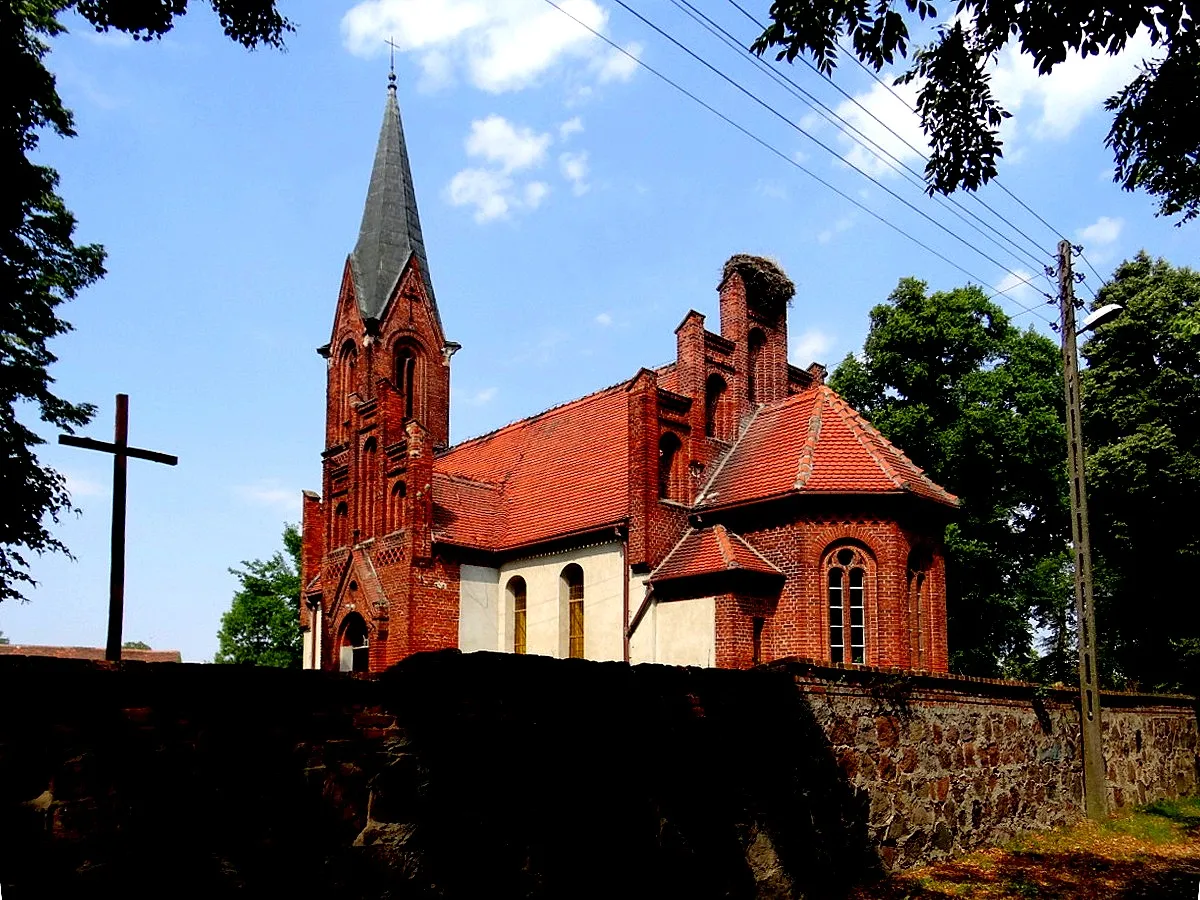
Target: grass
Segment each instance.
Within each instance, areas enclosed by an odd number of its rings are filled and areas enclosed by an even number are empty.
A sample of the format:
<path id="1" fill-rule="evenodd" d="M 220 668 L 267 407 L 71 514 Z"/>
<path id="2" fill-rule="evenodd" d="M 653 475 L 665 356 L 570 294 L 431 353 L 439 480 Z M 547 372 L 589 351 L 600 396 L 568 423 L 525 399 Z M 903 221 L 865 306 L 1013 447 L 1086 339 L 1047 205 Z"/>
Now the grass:
<path id="1" fill-rule="evenodd" d="M 986 898 L 990 900 L 1091 900 L 1095 898 L 1120 898 L 1124 900 L 1195 899 L 1200 895 L 1200 797 L 1174 801 L 1164 801 L 1121 812 L 1100 823 L 1083 822 L 1069 829 L 1028 834 L 1004 847 L 980 851 L 963 857 L 898 874 L 883 882 L 856 890 L 853 900 L 942 900 L 946 898 Z"/>

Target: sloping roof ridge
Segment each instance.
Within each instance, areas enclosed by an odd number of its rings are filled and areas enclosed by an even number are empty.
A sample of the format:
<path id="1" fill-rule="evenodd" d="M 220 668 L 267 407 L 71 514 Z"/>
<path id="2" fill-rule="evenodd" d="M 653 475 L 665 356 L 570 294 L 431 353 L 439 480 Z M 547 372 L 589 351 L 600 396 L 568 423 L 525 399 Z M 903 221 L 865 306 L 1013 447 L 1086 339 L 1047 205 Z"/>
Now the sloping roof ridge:
<path id="1" fill-rule="evenodd" d="M 732 538 L 745 547 L 774 571 L 782 575 L 785 574 L 781 569 L 768 559 L 743 536 L 734 532 L 729 532 Z"/>
<path id="2" fill-rule="evenodd" d="M 732 570 L 740 567 L 737 562 L 730 544 L 728 532 L 722 524 L 713 525 L 712 531 L 716 540 L 718 549 L 722 557 L 724 564 L 726 570 Z"/>
<path id="3" fill-rule="evenodd" d="M 808 432 L 801 450 L 794 487 L 797 490 L 802 490 L 813 473 L 815 451 L 819 438 L 822 425 L 822 415 L 827 399 L 823 392 L 818 392 L 809 421 Z"/>
<path id="4" fill-rule="evenodd" d="M 498 490 L 503 490 L 506 484 L 506 480 L 496 481 L 474 478 L 457 473 L 437 471 L 435 469 L 434 476 L 442 478 L 450 481 Z"/>
<path id="5" fill-rule="evenodd" d="M 906 483 L 894 467 L 880 452 L 880 447 L 877 438 L 887 441 L 866 422 L 864 418 L 828 386 L 822 384 L 822 393 L 829 400 L 861 445 L 868 453 L 884 475 L 898 488 L 904 490 Z"/>
<path id="6" fill-rule="evenodd" d="M 672 557 L 682 546 L 689 537 L 697 532 L 696 528 L 689 526 L 677 542 L 666 555 L 663 559 L 650 573 L 647 577 L 647 581 L 652 580 L 663 568 Z"/>
<path id="7" fill-rule="evenodd" d="M 911 482 L 896 471 L 895 467 L 881 459 L 880 449 L 890 450 L 903 462 L 910 466 L 924 485 L 939 497 L 957 504 L 958 500 L 956 496 L 935 482 L 897 446 L 886 438 L 863 416 L 827 385 L 821 385 L 823 390 L 838 409 L 843 417 L 860 436 L 860 440 L 890 480 L 902 490 L 912 490 Z"/>
<path id="8" fill-rule="evenodd" d="M 383 603 L 387 603 L 387 596 L 383 589 L 376 570 L 373 564 L 370 553 L 362 553 L 361 557 L 365 564 L 365 570 L 371 582 L 371 586 L 372 590 L 375 594 L 375 606 L 379 605 L 378 600 L 382 599 Z"/>
<path id="9" fill-rule="evenodd" d="M 745 427 L 730 446 L 726 453 L 718 463 L 709 479 L 697 497 L 696 506 L 706 505 L 709 501 L 708 493 L 715 481 L 739 447 L 746 436 L 752 428 L 760 412 L 766 406 L 760 406 L 753 409 Z"/>
<path id="10" fill-rule="evenodd" d="M 483 434 L 468 438 L 439 452 L 436 458 L 440 459 L 466 446 L 492 438 L 503 432 L 528 424 L 548 414 L 558 412 L 573 405 L 596 399 L 603 395 L 614 392 L 629 384 L 630 378 L 570 400 L 565 401 L 520 419 L 512 421 Z"/>

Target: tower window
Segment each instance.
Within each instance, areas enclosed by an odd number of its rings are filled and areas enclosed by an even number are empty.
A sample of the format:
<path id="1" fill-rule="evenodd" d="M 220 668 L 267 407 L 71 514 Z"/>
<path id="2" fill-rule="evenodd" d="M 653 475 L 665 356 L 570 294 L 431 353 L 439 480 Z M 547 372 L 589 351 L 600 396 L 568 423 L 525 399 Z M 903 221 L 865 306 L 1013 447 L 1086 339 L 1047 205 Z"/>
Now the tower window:
<path id="1" fill-rule="evenodd" d="M 400 346 L 396 352 L 396 372 L 395 381 L 397 389 L 404 399 L 405 418 L 414 418 L 414 400 L 416 393 L 416 354 L 410 346 Z"/>
<path id="2" fill-rule="evenodd" d="M 749 332 L 748 346 L 749 352 L 748 357 L 747 388 L 748 399 L 751 404 L 759 402 L 763 387 L 761 367 L 763 352 L 766 341 L 764 333 L 759 329 L 755 328 Z"/>
<path id="3" fill-rule="evenodd" d="M 404 526 L 404 511 L 403 506 L 406 493 L 406 485 L 404 481 L 397 481 L 392 487 L 389 495 L 388 526 L 390 531 L 396 531 Z"/>
<path id="4" fill-rule="evenodd" d="M 866 664 L 866 584 L 869 561 L 865 553 L 857 547 L 842 547 L 832 552 L 826 559 L 830 658 L 835 663 L 845 662 Z"/>
<path id="5" fill-rule="evenodd" d="M 661 437 L 659 443 L 659 468 L 658 491 L 660 499 L 681 500 L 683 496 L 683 488 L 681 442 L 678 436 L 671 432 L 666 432 Z"/>
<path id="6" fill-rule="evenodd" d="M 333 531 L 333 546 L 336 548 L 348 545 L 349 533 L 348 506 L 347 501 L 341 501 L 336 505 L 334 510 Z"/>
<path id="7" fill-rule="evenodd" d="M 707 378 L 705 390 L 705 432 L 706 436 L 724 440 L 730 440 L 728 421 L 727 384 L 723 377 L 718 374 L 712 374 Z"/>
<path id="8" fill-rule="evenodd" d="M 584 581 L 582 568 L 576 564 L 570 564 L 562 570 L 560 578 L 560 610 L 566 615 L 566 656 L 570 658 L 583 658 L 585 650 L 584 645 Z"/>

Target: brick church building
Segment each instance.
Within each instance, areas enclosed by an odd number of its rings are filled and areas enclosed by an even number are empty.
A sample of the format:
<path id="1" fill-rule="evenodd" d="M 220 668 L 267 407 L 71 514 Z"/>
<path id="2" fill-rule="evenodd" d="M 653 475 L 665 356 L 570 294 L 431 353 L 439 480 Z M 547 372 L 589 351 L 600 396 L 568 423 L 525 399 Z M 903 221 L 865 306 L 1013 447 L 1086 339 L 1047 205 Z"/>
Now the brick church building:
<path id="1" fill-rule="evenodd" d="M 425 252 L 393 78 L 388 95 L 358 240 L 344 267 L 330 342 L 319 350 L 329 365 L 322 494 L 303 493 L 302 622 L 306 668 L 378 671 L 417 651 L 453 648 L 737 668 L 792 655 L 842 663 L 947 670 L 943 530 L 956 502 L 824 384 L 824 367 L 798 368 L 787 363 L 787 312 L 795 288 L 775 263 L 743 254 L 727 260 L 719 286 L 719 333 L 707 330 L 705 316 L 690 310 L 676 330 L 676 361 L 460 444 L 449 443 L 450 364 L 457 347 L 444 333 Z"/>

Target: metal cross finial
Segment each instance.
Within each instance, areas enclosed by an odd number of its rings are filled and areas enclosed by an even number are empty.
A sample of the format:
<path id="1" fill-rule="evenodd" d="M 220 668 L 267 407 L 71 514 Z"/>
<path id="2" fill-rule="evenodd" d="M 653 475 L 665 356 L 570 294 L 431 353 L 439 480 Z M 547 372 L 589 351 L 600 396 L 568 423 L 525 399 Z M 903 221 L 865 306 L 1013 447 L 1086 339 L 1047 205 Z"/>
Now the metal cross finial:
<path id="1" fill-rule="evenodd" d="M 384 41 L 390 48 L 390 60 L 388 81 L 390 89 L 395 90 L 396 84 L 396 79 L 394 63 L 395 61 L 395 51 L 398 45 L 394 41 L 392 37 L 390 37 Z"/>

